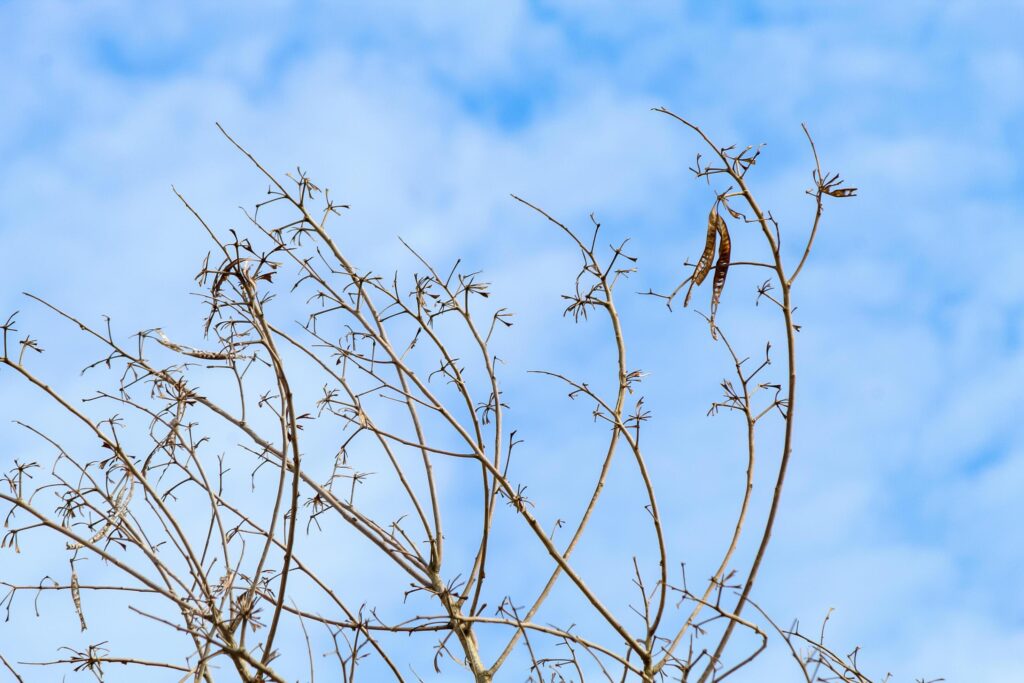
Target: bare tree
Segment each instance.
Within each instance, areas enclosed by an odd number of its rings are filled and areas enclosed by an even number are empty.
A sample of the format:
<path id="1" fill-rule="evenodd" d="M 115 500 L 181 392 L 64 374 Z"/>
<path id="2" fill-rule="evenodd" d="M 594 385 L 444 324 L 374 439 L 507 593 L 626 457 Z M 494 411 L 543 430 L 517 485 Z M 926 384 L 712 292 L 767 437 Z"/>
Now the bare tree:
<path id="1" fill-rule="evenodd" d="M 423 653 L 437 673 L 463 669 L 478 683 L 503 677 L 543 681 L 598 679 L 721 681 L 752 662 L 777 635 L 790 650 L 803 680 L 867 681 L 852 661 L 795 629 L 781 629 L 751 601 L 773 531 L 791 458 L 797 402 L 795 285 L 812 251 L 827 197 L 852 197 L 856 191 L 822 170 L 812 139 L 814 216 L 795 265 L 783 263 L 782 229 L 747 186 L 761 148 L 719 147 L 700 128 L 665 109 L 657 109 L 694 131 L 710 152 L 690 169 L 713 190 L 703 251 L 674 292 L 646 294 L 686 306 L 707 277 L 711 279 L 707 325 L 729 356 L 734 371 L 711 410 L 742 417 L 747 462 L 736 516 L 713 575 L 691 587 L 677 551 L 667 540 L 656 492 L 662 483 L 649 466 L 640 436 L 650 415 L 637 389 L 644 374 L 631 368 L 615 296 L 637 267 L 625 244 L 598 249 L 600 224 L 574 230 L 525 198 L 513 199 L 555 226 L 577 248 L 582 262 L 564 312 L 574 318 L 603 317 L 616 348 L 607 394 L 594 382 L 550 370 L 540 373 L 592 407 L 594 420 L 607 426 L 607 442 L 592 474 L 592 493 L 574 519 L 555 521 L 514 472 L 517 432 L 508 428 L 507 404 L 492 340 L 512 325 L 511 313 L 491 303 L 488 282 L 458 266 L 439 269 L 410 248 L 420 265 L 412 276 L 383 276 L 352 263 L 329 225 L 346 209 L 302 172 L 279 178 L 224 133 L 269 182 L 268 198 L 246 214 L 249 231 L 217 231 L 179 195 L 214 244 L 196 278 L 207 308 L 202 349 L 176 341 L 162 329 L 147 329 L 122 340 L 107 321 L 98 327 L 48 301 L 28 294 L 104 350 L 86 369 L 103 374 L 105 384 L 82 403 L 62 393 L 38 363 L 41 342 L 18 331 L 14 314 L 2 325 L 4 379 L 47 395 L 56 410 L 86 433 L 91 447 L 74 447 L 48 426 L 24 424 L 53 455 L 50 460 L 15 460 L 4 477 L 4 548 L 44 555 L 55 568 L 36 585 L 5 582 L 8 619 L 20 595 L 68 594 L 84 632 L 90 619 L 81 595 L 99 593 L 126 610 L 124 629 L 146 620 L 168 630 L 165 661 L 114 652 L 101 640 L 81 649 L 62 647 L 51 662 L 25 662 L 8 652 L 1 664 L 17 679 L 40 666 L 68 667 L 101 680 L 115 664 L 143 667 L 170 680 L 293 681 L 302 678 L 420 680 Z M 636 499 L 646 510 L 647 528 L 620 533 L 622 543 L 635 546 L 632 610 L 620 614 L 592 584 L 601 567 L 578 565 L 573 556 L 599 507 L 613 461 L 624 458 L 639 476 Z M 770 343 L 730 339 L 715 318 L 728 273 L 735 268 L 755 268 L 766 274 L 756 299 L 777 309 L 784 344 L 781 378 L 774 379 Z M 736 563 L 751 511 L 759 429 L 766 420 L 782 424 L 769 458 L 775 482 L 749 563 Z M 531 595 L 493 582 L 495 547 L 506 549 L 513 525 L 544 557 L 521 570 L 543 580 Z M 343 564 L 359 563 L 394 598 L 385 612 L 335 578 Z M 760 252 L 733 261 L 729 223 L 760 234 Z M 559 590 L 578 606 L 568 619 L 552 622 L 544 609 Z M 464 486 L 475 488 L 473 519 L 466 518 Z M 442 474 L 458 473 L 463 489 L 444 486 Z M 740 347 L 763 349 L 750 360 Z"/>

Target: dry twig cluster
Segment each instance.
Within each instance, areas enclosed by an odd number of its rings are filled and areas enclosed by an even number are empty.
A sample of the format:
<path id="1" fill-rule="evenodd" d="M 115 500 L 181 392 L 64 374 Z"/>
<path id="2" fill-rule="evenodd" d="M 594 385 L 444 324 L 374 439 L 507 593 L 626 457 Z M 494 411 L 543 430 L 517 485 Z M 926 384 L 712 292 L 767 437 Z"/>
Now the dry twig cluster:
<path id="1" fill-rule="evenodd" d="M 745 481 L 733 530 L 714 574 L 696 589 L 673 577 L 680 560 L 666 541 L 656 488 L 639 436 L 649 414 L 633 395 L 642 374 L 630 368 L 615 292 L 636 266 L 622 244 L 605 257 L 597 248 L 599 224 L 585 237 L 524 199 L 514 198 L 556 225 L 577 247 L 583 263 L 565 311 L 575 319 L 595 315 L 607 318 L 617 351 L 612 395 L 602 395 L 588 383 L 549 371 L 610 428 L 588 502 L 558 537 L 510 470 L 517 434 L 510 430 L 492 337 L 511 324 L 509 311 L 490 308 L 488 285 L 475 273 L 440 271 L 417 255 L 422 268 L 412 278 L 383 277 L 351 263 L 327 224 L 345 209 L 303 173 L 279 179 L 238 146 L 269 181 L 269 198 L 248 215 L 252 235 L 218 233 L 182 198 L 215 245 L 197 277 L 207 307 L 204 349 L 175 342 L 160 328 L 140 332 L 129 342 L 33 296 L 106 350 L 88 369 L 109 369 L 118 381 L 81 404 L 60 393 L 34 365 L 41 348 L 35 338 L 18 336 L 14 315 L 2 325 L 4 381 L 23 380 L 86 431 L 97 448 L 75 452 L 42 427 L 27 425 L 56 455 L 50 463 L 16 461 L 4 478 L 4 548 L 32 552 L 28 536 L 56 533 L 70 562 L 69 581 L 7 586 L 6 609 L 24 592 L 69 594 L 83 631 L 90 621 L 80 598 L 85 592 L 127 595 L 132 617 L 157 623 L 189 644 L 187 657 L 157 662 L 112 653 L 104 640 L 79 649 L 62 648 L 54 661 L 3 665 L 19 680 L 19 666 L 64 666 L 102 679 L 114 663 L 161 670 L 177 680 L 293 681 L 300 677 L 418 680 L 407 653 L 432 648 L 434 669 L 464 668 L 477 682 L 492 681 L 500 670 L 532 680 L 722 681 L 755 659 L 775 632 L 788 645 L 807 683 L 828 671 L 840 681 L 866 681 L 852 661 L 794 630 L 779 629 L 750 600 L 772 533 L 792 450 L 797 377 L 792 292 L 818 232 L 824 198 L 855 194 L 814 164 L 814 221 L 797 267 L 784 266 L 779 225 L 759 204 L 746 183 L 760 150 L 718 147 L 700 128 L 661 108 L 697 133 L 713 152 L 692 169 L 699 179 L 725 178 L 729 186 L 713 198 L 704 250 L 687 280 L 664 298 L 669 306 L 687 284 L 686 302 L 715 266 L 708 324 L 733 359 L 735 378 L 724 382 L 725 396 L 711 407 L 742 415 L 748 448 Z M 654 570 L 635 561 L 636 613 L 617 614 L 587 580 L 601 568 L 578 566 L 572 558 L 601 500 L 613 459 L 622 454 L 637 470 L 658 561 Z M 770 275 L 758 294 L 778 308 L 786 344 L 783 380 L 767 381 L 771 349 L 753 369 L 717 326 L 716 313 L 730 267 L 763 267 Z M 515 517 L 547 557 L 546 580 L 536 595 L 516 595 L 488 580 L 495 544 L 502 544 L 495 522 L 502 515 Z M 783 422 L 774 492 L 749 566 L 733 567 L 753 496 L 757 426 L 766 418 Z M 403 577 L 407 615 L 392 619 L 335 583 L 329 563 L 357 561 Z M 470 537 L 449 533 L 438 469 L 456 467 L 478 488 L 477 529 Z M 766 254 L 764 261 L 732 261 L 729 228 L 720 210 L 761 232 Z M 585 607 L 571 623 L 549 624 L 542 611 L 557 586 L 570 588 Z M 308 307 L 305 322 L 294 330 L 267 313 L 290 296 Z M 371 473 L 356 466 L 372 456 L 375 470 L 393 482 L 386 499 L 361 500 Z M 121 579 L 111 584 L 82 582 L 80 560 L 94 558 Z M 327 661 L 314 652 L 312 629 L 325 629 L 332 644 Z M 228 476 L 250 462 L 252 492 Z M 281 652 L 305 641 L 308 670 L 295 668 L 296 652 Z M 327 541 L 340 524 L 363 540 Z M 740 649 L 731 646 L 736 630 L 749 634 Z M 322 535 L 313 547 L 301 540 Z"/>

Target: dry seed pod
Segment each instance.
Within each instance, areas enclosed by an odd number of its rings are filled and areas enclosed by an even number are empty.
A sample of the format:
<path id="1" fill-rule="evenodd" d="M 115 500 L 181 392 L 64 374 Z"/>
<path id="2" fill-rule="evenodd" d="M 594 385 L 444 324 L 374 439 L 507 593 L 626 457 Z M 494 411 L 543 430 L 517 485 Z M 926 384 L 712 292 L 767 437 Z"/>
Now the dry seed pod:
<path id="1" fill-rule="evenodd" d="M 99 542 L 121 522 L 131 500 L 134 489 L 134 481 L 130 475 L 127 478 L 127 482 L 118 492 L 114 500 L 114 508 L 110 517 L 100 530 L 93 535 L 89 540 L 89 544 L 94 544 Z M 78 550 L 87 547 L 86 544 L 75 542 L 68 542 L 65 547 L 69 550 Z"/>
<path id="2" fill-rule="evenodd" d="M 717 235 L 721 232 L 720 224 L 724 226 L 724 220 L 718 215 L 717 204 L 712 208 L 708 218 L 706 244 L 703 252 L 694 270 L 690 286 L 684 301 L 684 307 L 688 306 L 694 286 L 700 286 L 710 271 L 712 260 L 714 256 Z"/>
<path id="3" fill-rule="evenodd" d="M 205 360 L 229 360 L 233 358 L 233 354 L 222 352 L 214 352 L 183 346 L 172 342 L 159 327 L 154 329 L 160 335 L 156 340 L 163 346 L 181 354 Z"/>
<path id="4" fill-rule="evenodd" d="M 75 610 L 80 621 L 80 631 L 87 631 L 87 625 L 81 605 L 80 586 L 73 560 L 71 566 L 71 581 L 70 586 L 71 594 Z"/>
<path id="5" fill-rule="evenodd" d="M 716 245 L 716 236 L 722 232 L 720 225 L 725 223 L 717 211 L 717 207 L 713 207 L 709 215 L 708 221 L 706 243 L 705 248 L 698 263 L 695 268 L 694 275 L 694 281 L 697 286 L 701 285 L 709 272 Z"/>
<path id="6" fill-rule="evenodd" d="M 714 320 L 722 291 L 725 283 L 730 262 L 731 248 L 731 241 L 726 222 L 718 215 L 717 228 L 720 239 L 718 259 L 716 263 L 711 304 L 711 316 L 710 321 L 712 337 L 717 339 Z"/>

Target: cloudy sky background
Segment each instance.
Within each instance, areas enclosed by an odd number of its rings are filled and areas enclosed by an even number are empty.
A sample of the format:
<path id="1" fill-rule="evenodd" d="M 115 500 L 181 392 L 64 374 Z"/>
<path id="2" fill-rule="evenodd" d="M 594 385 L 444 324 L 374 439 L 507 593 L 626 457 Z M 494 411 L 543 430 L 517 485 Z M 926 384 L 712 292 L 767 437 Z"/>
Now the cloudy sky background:
<path id="1" fill-rule="evenodd" d="M 688 177 L 698 141 L 650 107 L 666 106 L 700 123 L 721 143 L 768 144 L 751 182 L 797 246 L 810 218 L 810 160 L 799 124 L 807 121 L 826 165 L 860 188 L 860 198 L 829 204 L 815 254 L 798 283 L 802 403 L 790 489 L 757 594 L 779 619 L 815 623 L 833 606 L 832 640 L 841 651 L 861 644 L 867 672 L 901 681 L 942 676 L 951 681 L 1012 680 L 1024 649 L 1023 539 L 1024 431 L 1020 407 L 1024 370 L 1024 242 L 1020 239 L 1024 192 L 1024 2 L 905 1 L 897 3 L 640 2 L 372 3 L 236 3 L 0 2 L 2 104 L 0 114 L 0 313 L 29 308 L 19 292 L 31 290 L 89 317 L 110 314 L 130 331 L 160 325 L 196 340 L 199 314 L 187 292 L 207 245 L 169 189 L 172 182 L 219 228 L 241 224 L 237 207 L 259 200 L 264 184 L 215 130 L 218 120 L 277 173 L 301 165 L 354 209 L 346 217 L 348 247 L 385 271 L 400 258 L 397 233 L 443 264 L 460 256 L 486 269 L 498 297 L 520 315 L 508 346 L 509 384 L 543 408 L 563 405 L 564 393 L 525 378 L 524 369 L 555 366 L 584 377 L 606 366 L 599 325 L 578 329 L 558 317 L 558 295 L 571 284 L 572 250 L 547 226 L 508 197 L 514 191 L 578 227 L 595 211 L 613 240 L 631 236 L 642 272 L 624 294 L 638 366 L 652 372 L 650 395 L 655 417 L 670 421 L 648 443 L 668 489 L 720 467 L 679 453 L 682 442 L 701 453 L 740 425 L 702 416 L 729 364 L 692 312 L 669 312 L 629 291 L 670 288 L 684 259 L 697 257 L 712 190 Z M 722 310 L 722 325 L 754 336 L 769 317 L 753 305 L 753 282 L 736 277 Z M 44 416 L 6 373 L 0 376 L 0 417 Z M 688 520 L 735 499 L 697 488 L 667 505 Z M 574 466 L 571 460 L 536 469 L 530 490 L 554 492 Z M 69 332 L 51 318 L 26 309 L 26 326 L 57 348 Z M 713 525 L 694 524 L 688 530 L 686 554 L 715 548 Z M 1 651 L 12 654 L 28 632 L 13 622 L 0 625 Z M 524 407 L 522 420 L 542 440 L 559 432 Z M 73 343 L 51 361 L 76 365 Z M 784 657 L 771 660 L 772 680 L 783 680 Z M 9 445 L 22 438 L 3 425 Z"/>

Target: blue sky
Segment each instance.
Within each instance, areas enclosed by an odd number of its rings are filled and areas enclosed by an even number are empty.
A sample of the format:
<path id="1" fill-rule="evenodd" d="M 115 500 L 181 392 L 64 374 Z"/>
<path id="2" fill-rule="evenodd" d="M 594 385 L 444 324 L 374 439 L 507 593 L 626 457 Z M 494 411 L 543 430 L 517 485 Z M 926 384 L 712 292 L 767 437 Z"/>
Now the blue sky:
<path id="1" fill-rule="evenodd" d="M 1019 418 L 1024 372 L 1024 176 L 1024 3 L 1010 0 L 882 3 L 758 2 L 230 3 L 18 2 L 0 2 L 2 105 L 0 109 L 0 312 L 27 308 L 19 293 L 29 289 L 93 319 L 106 312 L 130 330 L 161 326 L 197 340 L 199 314 L 187 292 L 207 246 L 170 191 L 172 182 L 218 227 L 242 223 L 236 207 L 258 201 L 264 185 L 213 127 L 218 120 L 278 173 L 300 164 L 351 206 L 349 249 L 384 270 L 401 259 L 398 233 L 442 263 L 462 256 L 486 269 L 496 291 L 519 316 L 508 352 L 510 385 L 540 406 L 557 406 L 563 395 L 524 377 L 523 370 L 541 366 L 597 373 L 603 346 L 581 356 L 579 343 L 598 332 L 560 320 L 558 294 L 569 285 L 572 250 L 507 196 L 514 191 L 579 227 L 594 210 L 613 237 L 632 236 L 641 269 L 635 289 L 664 288 L 699 251 L 711 190 L 688 177 L 697 141 L 650 108 L 664 105 L 702 124 L 721 142 L 768 143 L 752 182 L 784 227 L 800 234 L 810 218 L 810 161 L 799 124 L 810 126 L 825 164 L 860 188 L 860 198 L 830 205 L 816 251 L 795 293 L 800 305 L 803 406 L 788 498 L 758 594 L 779 619 L 815 623 L 833 606 L 832 638 L 839 649 L 862 645 L 869 672 L 902 680 L 944 676 L 950 681 L 1013 680 L 1024 648 L 1023 546 L 1024 424 Z M 739 425 L 702 415 L 729 366 L 697 317 L 633 297 L 626 313 L 639 366 L 654 371 L 649 400 L 666 425 L 654 433 L 655 465 L 668 481 L 725 475 L 725 465 L 675 461 L 679 440 L 713 449 Z M 727 504 L 712 492 L 683 486 L 676 506 L 694 555 L 714 540 L 713 526 L 693 519 Z M 722 323 L 756 336 L 763 327 L 762 311 L 752 307 L 753 284 L 736 278 Z M 20 446 L 9 419 L 47 415 L 0 373 L 0 432 Z M 37 312 L 25 311 L 35 335 L 54 342 L 57 368 L 79 363 L 63 327 Z M 534 490 L 551 489 L 573 467 L 555 462 L 531 472 Z M 521 420 L 542 438 L 573 440 L 525 409 Z M 21 628 L 0 623 L 0 643 L 19 642 Z M 781 656 L 762 665 L 778 681 L 787 664 Z"/>

